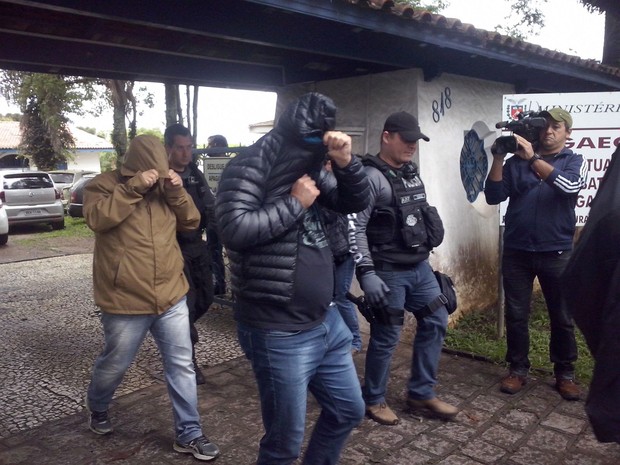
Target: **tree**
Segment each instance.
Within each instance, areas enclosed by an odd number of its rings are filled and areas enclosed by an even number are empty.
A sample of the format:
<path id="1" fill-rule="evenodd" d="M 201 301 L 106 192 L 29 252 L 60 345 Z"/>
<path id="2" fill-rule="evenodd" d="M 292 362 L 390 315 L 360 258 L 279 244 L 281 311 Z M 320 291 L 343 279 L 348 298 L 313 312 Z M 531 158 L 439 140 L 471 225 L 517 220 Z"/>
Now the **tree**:
<path id="1" fill-rule="evenodd" d="M 199 87 L 186 85 L 186 121 L 184 121 L 183 110 L 181 106 L 180 91 L 178 84 L 166 83 L 165 88 L 166 118 L 166 127 L 178 123 L 183 124 L 189 129 L 192 134 L 193 143 L 196 144 L 197 136 L 198 100 Z"/>
<path id="2" fill-rule="evenodd" d="M 19 106 L 22 113 L 20 124 L 22 135 L 20 148 L 24 155 L 32 158 L 40 169 L 53 169 L 57 163 L 65 161 L 74 145 L 74 141 L 68 128 L 67 113 L 80 114 L 83 101 L 92 99 L 94 92 L 94 80 L 58 75 L 10 71 L 3 71 L 0 75 L 0 93 L 9 101 Z"/>
<path id="3" fill-rule="evenodd" d="M 504 0 L 512 2 L 510 6 L 512 13 L 504 19 L 504 24 L 496 26 L 496 31 L 525 41 L 529 36 L 536 36 L 545 25 L 544 16 L 540 8 L 541 5 L 547 2 L 547 0 Z"/>
<path id="4" fill-rule="evenodd" d="M 532 35 L 537 35 L 539 30 L 544 26 L 544 15 L 538 6 L 548 0 L 505 0 L 511 3 L 512 14 L 505 18 L 505 23 L 496 27 L 497 31 L 523 40 Z M 579 0 L 590 12 L 605 12 L 605 32 L 602 59 L 602 63 L 611 66 L 620 67 L 620 4 L 615 0 Z"/>
<path id="5" fill-rule="evenodd" d="M 165 104 L 166 108 L 165 112 L 166 116 L 166 127 L 179 122 L 182 122 L 183 120 L 182 114 L 179 102 L 179 89 L 178 85 L 173 84 L 169 83 L 165 83 Z"/>
<path id="6" fill-rule="evenodd" d="M 21 119 L 20 126 L 22 132 L 22 136 L 20 146 L 20 151 L 30 157 L 39 170 L 49 171 L 56 168 L 57 164 L 64 162 L 67 157 L 65 153 L 66 147 L 73 147 L 73 138 L 66 125 L 61 123 L 54 132 L 56 141 L 52 141 L 51 135 L 42 118 L 39 104 L 34 96 L 29 101 Z"/>
<path id="7" fill-rule="evenodd" d="M 103 81 L 109 92 L 109 101 L 111 102 L 113 111 L 113 128 L 111 137 L 111 141 L 117 155 L 116 159 L 118 163 L 126 151 L 128 144 L 128 139 L 127 128 L 125 121 L 128 111 L 128 106 L 129 102 L 135 102 L 133 95 L 133 81 L 111 80 L 112 79 Z M 135 118 L 133 122 L 134 134 L 135 137 Z"/>
<path id="8" fill-rule="evenodd" d="M 127 149 L 128 143 L 131 140 L 137 135 L 137 125 L 138 117 L 144 113 L 139 110 L 139 103 L 145 104 L 148 108 L 152 108 L 154 104 L 152 93 L 148 92 L 145 95 L 146 87 L 141 87 L 136 91 L 134 81 L 116 80 L 99 80 L 98 83 L 103 84 L 107 90 L 106 101 L 113 111 L 113 127 L 111 137 L 111 141 L 115 150 L 117 163 L 119 163 Z M 96 112 L 102 110 L 101 105 L 93 110 Z"/>
<path id="9" fill-rule="evenodd" d="M 449 3 L 448 1 L 440 0 L 435 0 L 428 2 L 423 3 L 419 0 L 396 0 L 395 3 L 402 3 L 407 4 L 416 9 L 429 11 L 435 13 L 439 12 L 446 7 Z"/>

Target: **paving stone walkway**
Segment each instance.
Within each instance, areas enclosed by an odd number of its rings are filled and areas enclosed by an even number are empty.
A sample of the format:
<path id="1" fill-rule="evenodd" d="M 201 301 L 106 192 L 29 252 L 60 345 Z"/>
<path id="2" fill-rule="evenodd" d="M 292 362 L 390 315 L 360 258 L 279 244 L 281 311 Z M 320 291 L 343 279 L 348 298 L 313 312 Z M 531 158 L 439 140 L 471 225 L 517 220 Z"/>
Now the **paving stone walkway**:
<path id="1" fill-rule="evenodd" d="M 0 358 L 0 465 L 40 464 L 45 465 L 99 464 L 143 465 L 199 463 L 192 457 L 180 455 L 172 450 L 172 416 L 158 358 L 148 343 L 111 406 L 111 416 L 116 433 L 105 437 L 95 436 L 87 429 L 83 398 L 91 364 L 101 345 L 99 330 L 88 291 L 89 278 L 80 278 L 91 261 L 78 256 L 0 265 L 0 275 L 11 278 L 0 282 L 3 349 Z M 553 379 L 544 375 L 533 377 L 521 393 L 511 396 L 499 392 L 498 383 L 505 369 L 486 362 L 446 353 L 441 356 L 439 397 L 461 406 L 462 411 L 453 423 L 426 418 L 408 409 L 404 401 L 411 351 L 411 345 L 403 343 L 398 346 L 392 365 L 388 402 L 402 419 L 398 426 L 382 426 L 366 418 L 354 431 L 340 461 L 341 465 L 412 465 L 427 464 L 460 465 L 498 464 L 517 465 L 620 465 L 620 445 L 597 443 L 585 415 L 583 401 L 569 402 L 562 400 L 553 387 Z M 254 463 L 262 428 L 256 388 L 249 364 L 240 354 L 229 309 L 217 308 L 204 322 L 201 354 L 208 383 L 199 387 L 200 409 L 206 433 L 223 451 L 215 463 L 222 465 L 250 465 Z M 319 412 L 314 400 L 310 397 L 307 430 L 311 429 Z M 364 353 L 354 356 L 358 373 L 363 374 Z M 37 271 L 36 286 L 24 284 Z M 53 276 L 64 276 L 68 281 L 59 280 Z"/>

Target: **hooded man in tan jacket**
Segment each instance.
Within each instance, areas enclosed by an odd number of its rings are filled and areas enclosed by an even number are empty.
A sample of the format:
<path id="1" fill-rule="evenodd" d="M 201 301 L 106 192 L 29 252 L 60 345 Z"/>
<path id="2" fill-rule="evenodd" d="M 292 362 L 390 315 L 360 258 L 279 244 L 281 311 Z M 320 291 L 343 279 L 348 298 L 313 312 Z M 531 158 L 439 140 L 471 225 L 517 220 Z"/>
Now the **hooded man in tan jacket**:
<path id="1" fill-rule="evenodd" d="M 175 434 L 174 451 L 191 454 L 203 461 L 214 460 L 219 454 L 219 449 L 203 435 L 197 405 L 197 397 L 186 298 L 188 284 L 183 272 L 183 260 L 176 238 L 176 232 L 194 230 L 200 222 L 200 215 L 177 174 L 169 169 L 166 151 L 162 143 L 154 136 L 142 135 L 133 139 L 125 155 L 120 169 L 98 175 L 85 187 L 84 216 L 87 224 L 95 233 L 93 272 L 95 302 L 100 308 L 106 346 L 95 362 L 86 400 L 90 413 L 89 426 L 92 431 L 102 435 L 112 433 L 112 426 L 108 417 L 108 408 L 113 396 L 148 332 L 153 336 L 163 359 L 166 381 L 175 419 Z"/>

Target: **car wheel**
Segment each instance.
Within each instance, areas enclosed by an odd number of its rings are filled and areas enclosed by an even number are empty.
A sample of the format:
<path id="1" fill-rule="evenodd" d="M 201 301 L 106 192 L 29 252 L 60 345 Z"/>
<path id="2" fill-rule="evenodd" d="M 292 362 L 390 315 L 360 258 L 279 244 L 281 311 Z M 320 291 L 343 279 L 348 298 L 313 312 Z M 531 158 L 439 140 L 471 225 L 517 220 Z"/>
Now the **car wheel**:
<path id="1" fill-rule="evenodd" d="M 0 245 L 5 245 L 8 241 L 8 234 L 0 234 Z"/>
<path id="2" fill-rule="evenodd" d="M 64 217 L 63 220 L 58 222 L 55 222 L 51 224 L 53 230 L 61 230 L 65 228 L 65 226 Z"/>

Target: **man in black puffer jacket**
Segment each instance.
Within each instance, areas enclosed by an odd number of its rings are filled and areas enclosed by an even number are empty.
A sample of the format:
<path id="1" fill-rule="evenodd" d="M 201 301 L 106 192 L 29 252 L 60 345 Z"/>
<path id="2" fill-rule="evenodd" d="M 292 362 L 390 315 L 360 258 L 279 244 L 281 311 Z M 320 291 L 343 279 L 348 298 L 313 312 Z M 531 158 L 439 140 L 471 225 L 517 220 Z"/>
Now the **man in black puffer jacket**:
<path id="1" fill-rule="evenodd" d="M 364 417 L 364 402 L 351 354 L 351 334 L 332 301 L 334 290 L 333 260 L 320 217 L 318 203 L 340 213 L 356 212 L 366 208 L 369 186 L 360 161 L 351 154 L 351 138 L 334 130 L 336 109 L 331 99 L 315 92 L 301 97 L 288 106 L 271 132 L 229 162 L 222 175 L 216 198 L 216 212 L 223 244 L 227 249 L 231 267 L 231 283 L 240 344 L 252 364 L 259 390 L 265 434 L 260 443 L 257 465 L 291 464 L 299 457 L 303 439 L 308 389 L 323 407 L 306 451 L 303 464 L 335 464 L 351 431 Z M 328 176 L 323 166 L 326 156 L 332 160 L 334 176 Z"/>

